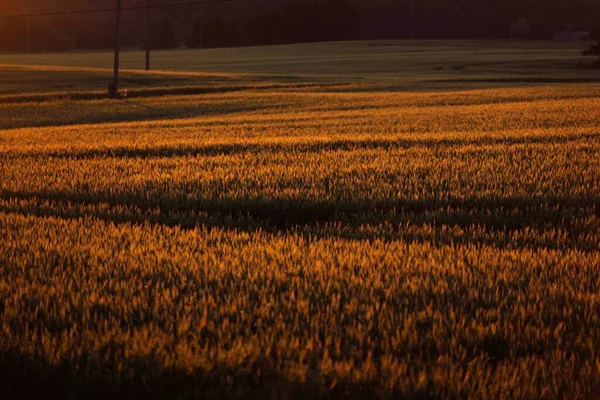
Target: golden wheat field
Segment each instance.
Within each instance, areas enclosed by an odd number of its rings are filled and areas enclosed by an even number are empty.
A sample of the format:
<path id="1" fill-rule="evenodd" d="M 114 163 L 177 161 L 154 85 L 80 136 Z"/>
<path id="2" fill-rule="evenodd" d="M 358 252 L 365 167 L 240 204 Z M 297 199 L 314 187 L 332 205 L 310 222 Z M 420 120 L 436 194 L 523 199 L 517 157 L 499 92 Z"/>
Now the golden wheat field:
<path id="1" fill-rule="evenodd" d="M 342 82 L 333 86 L 282 84 L 211 93 L 139 97 L 118 102 L 96 99 L 0 97 L 0 395 L 4 398 L 42 398 L 50 393 L 73 398 L 220 398 L 595 399 L 600 382 L 600 85 L 594 83 L 431 91 L 393 91 L 379 85 Z"/>

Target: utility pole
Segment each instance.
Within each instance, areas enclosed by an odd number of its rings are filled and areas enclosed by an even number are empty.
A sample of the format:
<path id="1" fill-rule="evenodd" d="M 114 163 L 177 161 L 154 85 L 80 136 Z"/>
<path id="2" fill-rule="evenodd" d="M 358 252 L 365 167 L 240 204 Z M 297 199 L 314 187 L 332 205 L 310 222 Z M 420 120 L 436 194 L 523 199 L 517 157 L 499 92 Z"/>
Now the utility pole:
<path id="1" fill-rule="evenodd" d="M 415 39 L 415 28 L 414 24 L 415 16 L 415 1 L 413 0 L 409 0 L 409 39 L 411 40 Z"/>
<path id="2" fill-rule="evenodd" d="M 31 39 L 30 30 L 30 21 L 28 17 L 25 17 L 26 33 L 26 39 L 25 52 L 28 53 L 29 53 L 31 49 L 30 44 L 30 37 Z"/>
<path id="3" fill-rule="evenodd" d="M 114 99 L 119 97 L 119 78 L 120 56 L 120 35 L 121 13 L 121 6 L 122 0 L 117 0 L 116 23 L 115 47 L 114 62 L 114 74 L 112 83 L 109 87 L 109 97 Z"/>
<path id="4" fill-rule="evenodd" d="M 150 71 L 150 50 L 151 46 L 150 31 L 149 22 L 150 24 L 150 0 L 146 0 L 145 19 L 145 34 L 146 59 L 145 67 L 146 71 Z"/>

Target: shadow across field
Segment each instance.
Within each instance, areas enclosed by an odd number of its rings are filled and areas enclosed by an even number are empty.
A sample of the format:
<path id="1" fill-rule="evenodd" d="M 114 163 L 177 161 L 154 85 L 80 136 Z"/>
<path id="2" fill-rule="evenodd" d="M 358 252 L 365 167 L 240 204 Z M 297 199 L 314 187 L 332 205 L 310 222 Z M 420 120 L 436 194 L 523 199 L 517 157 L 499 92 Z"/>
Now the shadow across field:
<path id="1" fill-rule="evenodd" d="M 212 106 L 201 106 L 191 103 L 181 104 L 176 108 L 164 108 L 159 105 L 124 103 L 114 103 L 108 107 L 102 108 L 96 108 L 96 112 L 91 112 L 94 106 L 89 106 L 91 110 L 85 110 L 85 125 L 135 122 L 153 120 L 170 120 L 227 115 L 231 115 L 256 111 L 264 111 L 280 109 L 280 107 L 267 105 L 260 105 L 237 102 L 223 104 Z M 39 120 L 30 120 L 31 116 L 24 116 L 21 120 L 14 121 L 10 119 L 4 120 L 0 119 L 0 129 L 9 129 L 53 127 L 82 124 L 82 115 L 64 113 L 59 101 L 50 109 L 38 114 Z M 124 104 L 124 108 L 119 108 L 119 104 Z M 76 110 L 80 105 L 76 105 L 72 108 Z"/>
<path id="2" fill-rule="evenodd" d="M 223 85 L 203 86 L 188 86 L 160 87 L 144 89 L 136 89 L 128 90 L 126 94 L 126 98 L 148 98 L 160 96 L 177 96 L 210 94 L 227 93 L 245 91 L 294 90 L 324 88 L 332 88 L 339 87 L 339 83 L 310 83 L 271 84 L 239 85 L 221 86 Z M 89 91 L 85 92 L 63 92 L 0 96 L 0 104 L 40 103 L 47 102 L 71 100 L 81 101 L 102 100 L 107 99 L 107 93 L 104 91 Z"/>
<path id="3" fill-rule="evenodd" d="M 229 367 L 216 365 L 210 372 L 173 370 L 164 370 L 158 361 L 148 357 L 127 361 L 136 374 L 124 374 L 116 369 L 116 362 L 96 362 L 102 354 L 83 354 L 83 361 L 77 368 L 67 360 L 53 366 L 44 360 L 30 358 L 16 350 L 0 351 L 0 397 L 5 400 L 34 399 L 50 398 L 61 399 L 88 399 L 92 400 L 117 399 L 258 399 L 287 399 L 338 398 L 361 399 L 371 395 L 373 391 L 368 384 L 360 385 L 337 380 L 335 387 L 324 386 L 316 374 L 306 382 L 301 383 L 288 380 L 275 371 L 270 360 L 256 360 L 247 368 L 233 369 Z M 417 389 L 413 391 L 389 393 L 393 398 L 432 399 L 431 390 Z M 118 354 L 104 354 L 110 361 L 118 359 Z M 118 345 L 113 352 L 118 353 Z"/>
<path id="4" fill-rule="evenodd" d="M 587 83 L 600 83 L 600 76 L 596 77 L 514 77 L 492 78 L 464 78 L 442 79 L 433 79 L 426 81 L 430 83 L 452 83 L 456 84 L 465 83 L 491 83 L 514 84 L 526 84 L 530 83 L 549 84 Z"/>
<path id="5" fill-rule="evenodd" d="M 142 224 L 147 223 L 192 230 L 199 227 L 229 229 L 251 232 L 289 233 L 294 232 L 305 234 L 311 237 L 335 237 L 354 240 L 403 240 L 409 242 L 426 242 L 440 245 L 461 243 L 534 248 L 561 249 L 575 249 L 583 251 L 598 251 L 600 245 L 589 234 L 589 220 L 597 221 L 600 216 L 600 198 L 539 198 L 535 197 L 489 198 L 420 201 L 402 200 L 366 200 L 326 201 L 279 199 L 216 199 L 172 200 L 173 204 L 167 204 L 168 200 L 155 199 L 127 201 L 109 196 L 81 195 L 58 193 L 5 193 L 1 195 L 0 212 L 68 219 L 78 219 L 89 217 L 112 223 Z M 523 232 L 535 232 L 537 235 L 522 235 Z M 363 230 L 364 226 L 372 226 L 374 230 Z M 514 233 L 519 237 L 515 242 Z M 434 228 L 423 230 L 418 228 Z"/>

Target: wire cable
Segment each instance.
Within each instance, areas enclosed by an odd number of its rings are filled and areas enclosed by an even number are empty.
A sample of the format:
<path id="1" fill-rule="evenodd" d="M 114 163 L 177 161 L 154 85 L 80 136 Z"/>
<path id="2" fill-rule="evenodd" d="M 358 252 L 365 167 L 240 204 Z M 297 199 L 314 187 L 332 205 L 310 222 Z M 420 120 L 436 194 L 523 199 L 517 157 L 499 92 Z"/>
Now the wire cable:
<path id="1" fill-rule="evenodd" d="M 112 8 L 91 9 L 85 10 L 70 10 L 47 12 L 20 14 L 0 15 L 0 18 L 19 18 L 30 17 L 53 16 L 77 14 L 95 13 L 102 12 L 115 12 L 119 10 L 118 8 L 114 7 Z M 121 11 L 139 10 L 163 8 L 188 6 L 209 4 L 230 3 L 240 1 L 238 0 L 206 0 L 202 1 L 187 2 L 168 4 L 160 4 L 145 6 L 147 5 L 120 7 Z"/>

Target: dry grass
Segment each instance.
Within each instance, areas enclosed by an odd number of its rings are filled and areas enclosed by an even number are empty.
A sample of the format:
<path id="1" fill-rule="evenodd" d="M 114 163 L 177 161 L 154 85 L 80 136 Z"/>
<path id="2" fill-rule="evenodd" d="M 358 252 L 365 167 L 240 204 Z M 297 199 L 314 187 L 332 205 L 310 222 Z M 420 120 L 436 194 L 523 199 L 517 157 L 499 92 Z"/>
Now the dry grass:
<path id="1" fill-rule="evenodd" d="M 533 399 L 587 398 L 600 383 L 600 91 L 596 84 L 436 93 L 349 92 L 329 93 L 293 89 L 134 99 L 116 103 L 105 101 L 57 101 L 14 104 L 0 109 L 3 129 L 0 133 L 0 360 L 6 397 L 37 397 L 50 393 L 73 393 L 79 397 L 238 398 L 317 398 L 328 397 Z"/>

